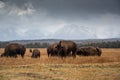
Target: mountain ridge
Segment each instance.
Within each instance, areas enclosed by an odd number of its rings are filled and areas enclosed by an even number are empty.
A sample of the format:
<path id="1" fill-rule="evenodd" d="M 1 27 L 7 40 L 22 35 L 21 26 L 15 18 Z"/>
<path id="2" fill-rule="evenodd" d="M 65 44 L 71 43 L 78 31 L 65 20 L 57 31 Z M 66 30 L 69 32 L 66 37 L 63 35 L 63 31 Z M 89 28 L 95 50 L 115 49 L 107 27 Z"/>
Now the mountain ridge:
<path id="1" fill-rule="evenodd" d="M 33 40 L 18 40 L 4 41 L 0 41 L 0 43 L 8 42 L 9 43 L 18 43 L 23 44 L 36 43 L 50 43 L 50 44 L 55 42 L 59 42 L 61 40 L 67 40 L 67 39 L 35 39 Z M 107 39 L 83 39 L 79 40 L 75 39 L 68 39 L 69 40 L 71 40 L 77 43 L 82 43 L 83 44 L 90 43 L 94 43 L 107 42 L 120 41 L 120 38 L 109 38 Z"/>

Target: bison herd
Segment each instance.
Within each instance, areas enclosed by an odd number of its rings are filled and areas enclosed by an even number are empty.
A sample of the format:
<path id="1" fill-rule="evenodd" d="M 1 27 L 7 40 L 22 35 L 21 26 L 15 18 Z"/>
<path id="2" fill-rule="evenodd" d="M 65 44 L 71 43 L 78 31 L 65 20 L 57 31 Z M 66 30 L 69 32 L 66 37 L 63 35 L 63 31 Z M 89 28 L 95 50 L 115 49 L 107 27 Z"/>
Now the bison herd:
<path id="1" fill-rule="evenodd" d="M 71 57 L 76 58 L 76 55 L 83 56 L 101 56 L 102 51 L 101 50 L 100 48 L 91 46 L 83 47 L 78 48 L 76 43 L 74 41 L 62 40 L 57 43 L 55 43 L 51 44 L 48 48 L 47 46 L 47 51 L 48 57 L 55 56 L 61 57 L 62 58 L 66 58 L 68 56 L 73 56 Z M 16 43 L 9 43 L 11 44 L 7 44 L 5 48 L 4 53 L 1 54 L 1 57 L 14 57 L 16 58 L 19 54 L 23 59 L 26 51 L 26 47 L 25 49 L 24 45 Z M 40 58 L 41 54 L 42 53 L 38 50 L 40 49 L 35 48 L 37 49 L 33 49 L 33 51 L 31 48 L 29 52 L 32 53 L 31 56 L 31 58 Z"/>
<path id="2" fill-rule="evenodd" d="M 77 48 L 77 47 L 76 43 L 72 41 L 63 40 L 58 43 L 54 43 L 47 48 L 48 57 L 53 56 L 59 56 L 63 58 L 64 57 L 70 56 L 70 55 L 74 57 L 72 58 L 76 58 L 76 55 L 83 56 L 101 56 L 101 54 L 102 52 L 100 48 L 96 47 L 89 46 L 87 47 L 83 47 Z"/>

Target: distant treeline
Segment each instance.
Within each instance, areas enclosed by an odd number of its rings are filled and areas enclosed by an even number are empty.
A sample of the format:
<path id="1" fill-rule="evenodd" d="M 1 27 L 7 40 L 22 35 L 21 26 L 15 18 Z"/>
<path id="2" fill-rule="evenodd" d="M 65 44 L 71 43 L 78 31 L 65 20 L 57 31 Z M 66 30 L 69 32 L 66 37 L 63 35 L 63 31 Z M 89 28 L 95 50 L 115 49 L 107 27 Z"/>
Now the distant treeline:
<path id="1" fill-rule="evenodd" d="M 25 47 L 30 48 L 45 48 L 49 46 L 51 44 L 47 43 L 28 43 L 30 44 L 26 44 Z"/>
<path id="2" fill-rule="evenodd" d="M 85 44 L 81 43 L 77 43 L 78 48 L 79 47 L 88 46 L 93 46 L 103 48 L 120 48 L 120 41 L 115 41 L 111 42 L 107 41 L 109 42 L 101 42 L 95 43 L 97 42 L 93 43 L 87 43 Z M 41 43 L 37 42 L 35 43 L 31 43 L 25 44 L 25 47 L 28 48 L 45 48 L 49 46 L 51 44 L 49 43 Z M 0 42 L 0 48 L 4 48 L 6 44 L 10 43 L 8 42 Z"/>
<path id="3" fill-rule="evenodd" d="M 82 44 L 78 44 L 77 43 L 78 47 L 89 46 L 93 46 L 103 48 L 120 48 L 120 41 L 115 41 L 111 42 L 107 41 L 109 42 L 104 42 L 96 43 L 92 43 Z"/>
<path id="4" fill-rule="evenodd" d="M 25 44 L 23 45 L 27 48 L 45 48 L 49 46 L 51 44 L 47 43 L 43 43 L 35 42 L 37 43 L 31 43 Z M 0 48 L 5 48 L 5 46 L 10 42 L 0 42 Z"/>

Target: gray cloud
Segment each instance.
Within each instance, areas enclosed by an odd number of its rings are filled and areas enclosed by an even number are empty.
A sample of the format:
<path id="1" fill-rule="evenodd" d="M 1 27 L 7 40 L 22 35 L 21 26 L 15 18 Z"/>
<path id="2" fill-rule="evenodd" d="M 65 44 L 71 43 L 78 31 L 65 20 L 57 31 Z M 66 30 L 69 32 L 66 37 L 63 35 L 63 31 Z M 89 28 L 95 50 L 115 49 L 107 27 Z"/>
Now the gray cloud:
<path id="1" fill-rule="evenodd" d="M 120 17 L 120 1 L 118 0 L 1 0 L 0 3 L 0 36 L 3 37 L 1 40 L 20 39 L 33 39 L 38 38 L 36 39 L 45 38 L 72 38 L 66 35 L 78 35 L 77 37 L 73 37 L 74 39 L 99 38 L 109 38 L 120 37 L 120 27 L 119 29 L 120 23 L 119 25 Z M 72 29 L 68 28 L 69 26 L 70 28 L 72 24 L 78 26 L 78 27 Z M 64 31 L 63 33 L 62 30 L 66 30 L 69 29 L 69 31 Z M 87 31 L 89 32 L 86 32 L 85 28 L 87 28 Z M 64 35 L 64 37 L 60 37 L 63 35 Z M 6 39 L 6 36 L 10 36 L 8 37 Z M 73 31 L 70 33 L 68 32 L 71 31 Z M 84 27 L 79 27 L 82 26 Z M 81 35 L 82 33 L 82 37 Z"/>
<path id="2" fill-rule="evenodd" d="M 119 3 L 120 4 L 118 0 L 73 0 L 75 1 L 71 0 L 63 0 L 57 1 L 59 0 L 53 0 L 53 2 L 51 1 L 47 1 L 45 2 L 44 0 L 45 5 L 43 4 L 45 7 L 47 9 L 51 11 L 54 11 L 62 13 L 63 12 L 64 14 L 64 12 L 68 13 L 71 12 L 71 14 L 75 12 L 76 14 L 76 12 L 81 13 L 83 10 L 83 12 L 98 13 L 103 13 L 107 12 L 112 13 L 120 13 L 118 12 L 120 8 L 120 7 Z"/>
<path id="3" fill-rule="evenodd" d="M 27 9 L 27 7 L 26 3 L 32 3 L 32 4 L 39 12 L 39 8 L 45 9 L 46 10 L 51 13 L 58 15 L 59 13 L 59 15 L 62 14 L 74 14 L 79 13 L 77 14 L 86 12 L 93 13 L 108 13 L 106 12 L 111 13 L 119 14 L 120 12 L 120 1 L 118 0 L 73 0 L 75 1 L 71 0 L 51 0 L 53 1 L 47 0 L 18 0 L 20 1 L 16 0 L 3 0 L 3 2 L 4 2 L 8 5 L 15 5 L 20 8 L 25 9 Z M 29 4 L 28 6 L 30 6 Z"/>

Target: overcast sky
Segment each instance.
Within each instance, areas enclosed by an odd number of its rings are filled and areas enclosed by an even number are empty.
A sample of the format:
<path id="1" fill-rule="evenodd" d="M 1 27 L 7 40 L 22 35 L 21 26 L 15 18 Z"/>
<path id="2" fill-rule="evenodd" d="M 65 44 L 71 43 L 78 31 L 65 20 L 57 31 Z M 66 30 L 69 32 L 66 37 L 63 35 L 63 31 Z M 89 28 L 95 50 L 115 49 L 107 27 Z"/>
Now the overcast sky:
<path id="1" fill-rule="evenodd" d="M 0 0 L 0 41 L 12 40 L 33 39 L 53 39 L 51 38 L 58 39 L 96 39 L 115 38 L 120 38 L 120 0 Z"/>

